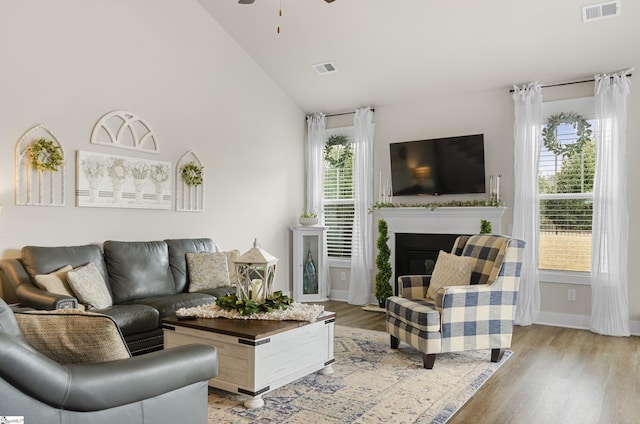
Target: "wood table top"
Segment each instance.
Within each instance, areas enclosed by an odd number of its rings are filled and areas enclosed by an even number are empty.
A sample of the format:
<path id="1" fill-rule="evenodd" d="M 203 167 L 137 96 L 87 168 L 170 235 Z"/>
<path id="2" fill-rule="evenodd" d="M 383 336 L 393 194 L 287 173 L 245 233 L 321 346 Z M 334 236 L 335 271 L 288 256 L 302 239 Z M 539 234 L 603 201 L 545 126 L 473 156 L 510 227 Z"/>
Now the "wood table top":
<path id="1" fill-rule="evenodd" d="M 293 329 L 311 324 L 309 321 L 276 321 L 270 320 L 211 318 L 201 318 L 180 320 L 175 317 L 162 318 L 162 327 L 169 327 L 173 326 L 190 328 L 252 340 L 257 340 L 272 336 Z M 337 318 L 335 312 L 324 311 L 319 316 L 316 321 L 324 321 Z"/>

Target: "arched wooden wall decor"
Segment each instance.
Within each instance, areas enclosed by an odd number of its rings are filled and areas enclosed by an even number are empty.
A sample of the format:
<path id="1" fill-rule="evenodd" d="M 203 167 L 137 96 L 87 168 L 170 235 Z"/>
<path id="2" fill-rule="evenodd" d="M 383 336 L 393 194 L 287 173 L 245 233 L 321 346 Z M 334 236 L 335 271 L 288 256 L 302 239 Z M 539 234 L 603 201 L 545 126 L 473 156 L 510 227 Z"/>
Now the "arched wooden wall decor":
<path id="1" fill-rule="evenodd" d="M 30 129 L 21 136 L 15 147 L 15 200 L 17 205 L 60 206 L 65 206 L 65 180 L 66 160 L 64 150 L 59 140 L 43 123 Z M 32 150 L 36 145 L 45 146 L 38 155 L 37 159 L 33 159 Z M 38 169 L 38 167 L 45 168 L 47 167 L 55 169 Z"/>
<path id="2" fill-rule="evenodd" d="M 120 148 L 155 153 L 159 153 L 159 144 L 153 131 L 150 124 L 135 114 L 124 111 L 112 111 L 102 116 L 95 125 L 92 131 L 91 138 L 91 143 L 96 144 L 107 145 Z"/>
<path id="3" fill-rule="evenodd" d="M 204 172 L 204 167 L 196 154 L 191 151 L 187 151 L 178 161 L 176 167 L 176 211 L 192 211 L 199 212 L 204 211 L 204 187 L 205 183 Z"/>

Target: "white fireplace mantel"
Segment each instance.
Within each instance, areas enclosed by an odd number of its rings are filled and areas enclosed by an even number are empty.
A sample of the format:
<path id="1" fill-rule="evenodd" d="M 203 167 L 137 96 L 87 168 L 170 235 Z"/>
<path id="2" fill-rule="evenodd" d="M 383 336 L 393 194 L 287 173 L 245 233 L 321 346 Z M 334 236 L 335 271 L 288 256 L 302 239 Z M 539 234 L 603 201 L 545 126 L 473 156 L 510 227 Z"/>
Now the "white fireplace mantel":
<path id="1" fill-rule="evenodd" d="M 480 230 L 481 220 L 486 220 L 491 223 L 494 234 L 501 234 L 501 219 L 507 207 L 489 207 L 439 207 L 433 210 L 423 207 L 380 208 L 375 213 L 376 219 L 383 219 L 387 222 L 389 239 L 387 243 L 391 252 L 392 273 L 395 277 L 395 233 L 436 234 L 478 234 Z M 377 225 L 374 237 L 377 241 Z"/>
<path id="2" fill-rule="evenodd" d="M 390 233 L 431 233 L 454 234 L 476 234 L 480 232 L 480 221 L 483 219 L 491 222 L 493 231 L 496 235 L 501 233 L 501 219 L 507 207 L 438 207 L 433 210 L 423 207 L 399 207 L 397 208 L 382 208 L 377 211 L 378 217 L 384 219 L 387 223 Z"/>

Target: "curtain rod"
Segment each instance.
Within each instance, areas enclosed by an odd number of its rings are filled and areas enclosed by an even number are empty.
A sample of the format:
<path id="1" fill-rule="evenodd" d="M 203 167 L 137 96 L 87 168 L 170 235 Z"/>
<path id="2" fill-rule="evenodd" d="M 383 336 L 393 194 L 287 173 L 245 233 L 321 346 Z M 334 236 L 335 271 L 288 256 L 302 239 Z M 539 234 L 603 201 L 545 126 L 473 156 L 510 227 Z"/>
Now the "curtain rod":
<path id="1" fill-rule="evenodd" d="M 577 84 L 592 82 L 595 82 L 595 78 L 591 78 L 591 79 L 572 81 L 561 83 L 550 84 L 542 85 L 541 88 L 546 88 L 562 86 Z M 631 77 L 633 73 L 628 73 L 624 76 L 628 77 Z M 509 90 L 510 94 L 514 92 L 514 89 L 513 88 Z"/>
<path id="2" fill-rule="evenodd" d="M 355 111 L 351 111 L 349 112 L 345 112 L 330 114 L 326 114 L 325 117 L 332 117 L 345 115 L 354 114 L 357 112 Z M 375 112 L 375 108 L 371 108 L 371 112 Z"/>

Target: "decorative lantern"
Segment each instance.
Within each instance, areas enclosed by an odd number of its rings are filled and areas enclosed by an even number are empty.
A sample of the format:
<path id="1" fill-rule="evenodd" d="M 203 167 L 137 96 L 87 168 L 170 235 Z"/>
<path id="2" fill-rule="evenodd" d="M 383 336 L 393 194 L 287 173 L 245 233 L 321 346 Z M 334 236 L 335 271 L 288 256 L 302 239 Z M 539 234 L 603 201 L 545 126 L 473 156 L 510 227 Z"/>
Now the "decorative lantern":
<path id="1" fill-rule="evenodd" d="M 278 259 L 262 249 L 255 239 L 252 248 L 243 254 L 234 261 L 238 281 L 236 287 L 236 294 L 239 300 L 245 300 L 249 299 L 257 302 L 262 303 L 273 294 L 273 286 L 276 267 Z"/>

